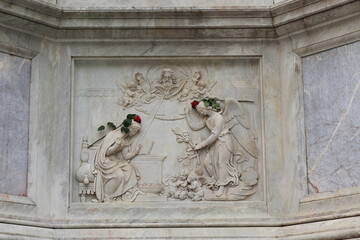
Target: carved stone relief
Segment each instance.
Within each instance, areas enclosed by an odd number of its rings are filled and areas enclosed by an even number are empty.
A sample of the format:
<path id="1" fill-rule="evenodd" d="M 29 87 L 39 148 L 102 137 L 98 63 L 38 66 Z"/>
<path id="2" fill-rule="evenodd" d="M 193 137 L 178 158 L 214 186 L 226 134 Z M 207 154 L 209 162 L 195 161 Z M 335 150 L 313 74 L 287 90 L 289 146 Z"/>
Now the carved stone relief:
<path id="1" fill-rule="evenodd" d="M 125 108 L 123 109 L 129 108 L 133 106 L 137 106 L 137 110 L 142 111 L 146 111 L 141 108 L 142 105 L 151 103 L 160 99 L 168 99 L 175 98 L 182 102 L 193 99 L 198 99 L 208 97 L 209 93 L 216 83 L 215 81 L 211 81 L 205 74 L 199 71 L 193 71 L 189 68 L 181 68 L 174 66 L 171 68 L 164 66 L 158 66 L 148 70 L 145 78 L 142 73 L 138 72 L 134 75 L 134 80 L 126 83 L 119 81 L 116 83 L 123 93 L 122 97 L 120 99 L 119 104 Z"/>
<path id="2" fill-rule="evenodd" d="M 143 201 L 177 201 L 181 200 L 192 201 L 233 201 L 242 200 L 257 192 L 259 175 L 259 158 L 260 138 L 258 138 L 259 118 L 258 72 L 251 69 L 244 72 L 256 80 L 242 80 L 246 85 L 240 89 L 234 88 L 234 82 L 239 83 L 236 79 L 231 79 L 217 89 L 215 68 L 209 70 L 204 63 L 190 67 L 182 61 L 177 64 L 165 64 L 161 60 L 152 66 L 135 68 L 132 74 L 126 79 L 107 81 L 117 86 L 119 94 L 105 85 L 106 92 L 114 93 L 96 100 L 99 96 L 91 85 L 88 89 L 75 86 L 75 112 L 87 111 L 80 115 L 91 117 L 89 119 L 79 119 L 80 126 L 75 120 L 76 129 L 74 137 L 78 150 L 82 144 L 81 163 L 77 168 L 76 177 L 79 185 L 75 186 L 82 202 Z M 117 119 L 130 113 L 137 113 L 142 120 L 137 132 L 130 136 L 122 131 L 124 124 L 114 124 L 120 127 L 106 133 L 96 133 L 96 123 Z M 100 117 L 93 115 L 89 101 L 95 105 L 115 110 L 117 116 L 108 111 Z M 86 71 L 79 71 L 74 78 L 85 79 Z M 87 136 L 81 144 L 78 139 L 89 134 L 92 144 L 87 143 Z M 233 63 L 229 60 L 225 69 L 233 69 Z M 231 94 L 223 94 L 226 88 L 234 90 Z M 238 97 L 239 94 L 253 92 L 252 96 L 244 94 L 242 99 Z M 253 67 L 258 64 L 255 60 L 247 64 Z M 235 98 L 223 98 L 230 95 Z M 99 88 L 98 92 L 105 91 Z M 261 192 L 257 195 L 262 196 Z"/>
<path id="3" fill-rule="evenodd" d="M 178 158 L 179 161 L 185 161 L 184 165 L 186 166 L 180 176 L 173 175 L 171 178 L 166 180 L 167 186 L 166 192 L 167 196 L 182 200 L 189 198 L 194 201 L 207 200 L 240 200 L 256 192 L 252 187 L 257 184 L 258 174 L 254 167 L 245 167 L 241 168 L 241 163 L 246 162 L 252 162 L 253 166 L 258 157 L 257 140 L 257 135 L 251 122 L 249 115 L 237 100 L 228 98 L 220 106 L 220 101 L 213 99 L 205 99 L 199 102 L 194 100 L 191 105 L 193 109 L 185 108 L 185 114 L 187 122 L 192 130 L 197 131 L 203 128 L 208 128 L 211 132 L 207 138 L 199 143 L 192 143 L 189 138 L 189 133 L 177 128 L 173 129 L 179 143 L 183 142 L 189 145 L 184 155 Z M 206 151 L 204 159 L 200 159 L 198 151 Z M 189 169 L 188 167 L 194 159 L 196 162 L 195 167 Z"/>

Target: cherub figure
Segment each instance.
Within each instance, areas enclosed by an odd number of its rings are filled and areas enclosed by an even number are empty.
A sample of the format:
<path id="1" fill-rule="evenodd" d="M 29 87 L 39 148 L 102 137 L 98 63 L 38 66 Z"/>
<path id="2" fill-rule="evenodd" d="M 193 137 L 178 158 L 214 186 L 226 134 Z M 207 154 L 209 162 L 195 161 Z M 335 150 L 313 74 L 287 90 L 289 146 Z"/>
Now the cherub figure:
<path id="1" fill-rule="evenodd" d="M 152 93 L 154 92 L 149 82 L 145 80 L 142 73 L 137 72 L 135 75 L 135 81 L 137 85 L 137 92 L 139 96 L 140 101 L 143 103 L 150 103 L 155 97 L 156 96 Z"/>
<path id="2" fill-rule="evenodd" d="M 193 94 L 192 93 L 196 87 L 201 77 L 201 72 L 195 72 L 190 80 L 190 78 L 188 78 L 186 83 L 183 89 L 182 90 L 181 94 L 178 98 L 179 101 L 184 101 L 189 98 L 191 99 L 193 98 Z"/>
<path id="3" fill-rule="evenodd" d="M 197 175 L 193 174 L 195 175 L 189 175 L 187 180 L 189 184 L 188 187 L 189 191 L 188 192 L 188 197 L 194 201 L 199 201 L 203 200 L 204 196 L 204 191 L 202 187 L 202 184 L 199 179 Z"/>
<path id="4" fill-rule="evenodd" d="M 187 183 L 188 173 L 186 171 L 182 171 L 182 172 L 177 182 L 176 183 L 177 190 L 175 194 L 174 198 L 182 200 L 186 199 L 188 194 L 188 181 Z"/>
<path id="5" fill-rule="evenodd" d="M 134 105 L 136 98 L 137 90 L 137 86 L 135 83 L 131 83 L 124 85 L 119 82 L 118 84 L 120 85 L 124 92 L 124 95 L 120 101 L 119 104 L 125 108 L 130 107 L 130 106 Z"/>
<path id="6" fill-rule="evenodd" d="M 135 75 L 135 81 L 137 85 L 137 89 L 140 94 L 149 94 L 151 91 L 151 86 L 144 78 L 142 73 L 137 72 Z"/>
<path id="7" fill-rule="evenodd" d="M 175 198 L 175 194 L 177 191 L 177 185 L 176 187 L 177 182 L 179 179 L 179 175 L 175 174 L 166 180 L 164 184 L 165 186 L 164 190 L 164 194 L 168 197 L 173 198 Z"/>
<path id="8" fill-rule="evenodd" d="M 207 91 L 206 87 L 207 85 L 207 83 L 203 80 L 200 81 L 199 80 L 195 86 L 195 88 L 192 92 L 192 97 L 196 99 L 198 99 L 202 97 L 205 97 L 205 95 Z"/>

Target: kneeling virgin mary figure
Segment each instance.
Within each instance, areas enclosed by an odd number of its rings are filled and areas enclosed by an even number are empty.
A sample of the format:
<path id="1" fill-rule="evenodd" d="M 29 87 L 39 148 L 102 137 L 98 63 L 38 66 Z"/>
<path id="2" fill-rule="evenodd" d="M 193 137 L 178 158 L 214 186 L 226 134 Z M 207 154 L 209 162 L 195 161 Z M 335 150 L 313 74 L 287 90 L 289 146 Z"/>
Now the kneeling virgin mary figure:
<path id="1" fill-rule="evenodd" d="M 129 114 L 123 123 L 122 127 L 109 132 L 102 141 L 99 146 L 94 157 L 95 192 L 97 200 L 100 202 L 125 201 L 134 201 L 137 196 L 141 192 L 138 186 L 138 181 L 140 177 L 138 170 L 130 163 L 131 159 L 135 157 L 139 153 L 141 146 L 140 144 L 136 147 L 134 151 L 129 151 L 128 148 L 132 142 L 131 140 L 140 132 L 141 126 L 141 120 L 139 116 L 133 114 Z"/>

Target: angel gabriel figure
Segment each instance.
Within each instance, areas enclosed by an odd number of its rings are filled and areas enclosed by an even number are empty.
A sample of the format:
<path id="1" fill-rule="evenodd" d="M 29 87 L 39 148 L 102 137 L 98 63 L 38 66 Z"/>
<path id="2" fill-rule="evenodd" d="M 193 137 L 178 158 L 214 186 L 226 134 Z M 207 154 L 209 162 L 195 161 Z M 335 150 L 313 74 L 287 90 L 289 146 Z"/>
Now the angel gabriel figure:
<path id="1" fill-rule="evenodd" d="M 236 188 L 241 180 L 241 173 L 236 168 L 234 162 L 240 163 L 246 160 L 250 156 L 256 159 L 258 156 L 256 143 L 257 137 L 248 115 L 244 107 L 235 99 L 227 98 L 222 105 L 217 99 L 204 99 L 201 101 L 193 101 L 190 106 L 185 109 L 186 120 L 191 129 L 196 131 L 206 127 L 210 130 L 211 134 L 204 140 L 197 144 L 194 144 L 194 150 L 199 150 L 206 149 L 206 154 L 204 162 L 204 167 L 210 178 L 207 182 L 207 187 L 216 192 L 216 197 L 221 197 L 228 186 Z"/>

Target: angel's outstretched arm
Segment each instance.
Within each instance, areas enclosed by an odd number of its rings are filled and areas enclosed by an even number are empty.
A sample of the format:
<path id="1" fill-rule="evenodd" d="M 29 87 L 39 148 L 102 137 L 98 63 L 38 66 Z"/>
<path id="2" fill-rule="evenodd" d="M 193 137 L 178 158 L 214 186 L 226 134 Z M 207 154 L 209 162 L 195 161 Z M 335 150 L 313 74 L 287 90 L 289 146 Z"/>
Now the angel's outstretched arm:
<path id="1" fill-rule="evenodd" d="M 216 116 L 215 121 L 215 126 L 211 132 L 210 136 L 199 144 L 198 143 L 195 147 L 195 150 L 197 150 L 208 146 L 212 144 L 219 138 L 221 133 L 223 129 L 222 130 L 224 119 L 220 114 Z"/>

